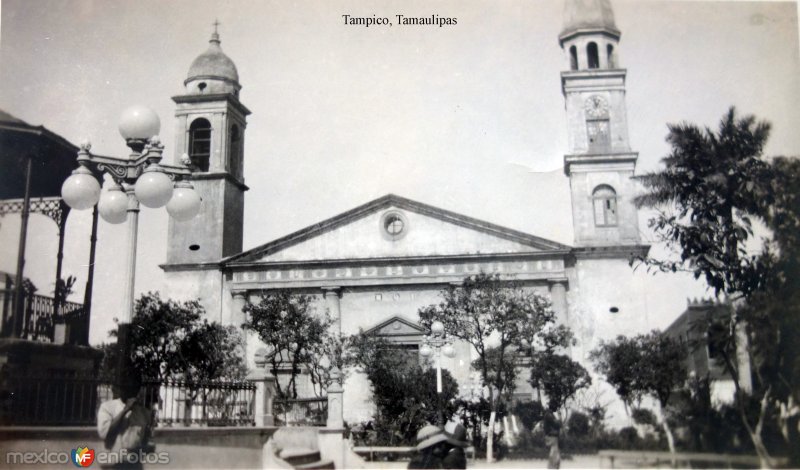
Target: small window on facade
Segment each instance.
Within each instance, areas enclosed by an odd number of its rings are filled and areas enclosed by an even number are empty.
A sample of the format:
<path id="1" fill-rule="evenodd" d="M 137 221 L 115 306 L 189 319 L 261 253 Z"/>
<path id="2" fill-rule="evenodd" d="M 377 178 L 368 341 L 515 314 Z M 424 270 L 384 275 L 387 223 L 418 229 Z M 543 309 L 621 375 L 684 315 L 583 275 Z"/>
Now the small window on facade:
<path id="1" fill-rule="evenodd" d="M 573 70 L 578 70 L 578 62 L 577 49 L 575 45 L 571 46 L 569 50 L 570 54 L 570 69 Z"/>
<path id="2" fill-rule="evenodd" d="M 193 165 L 198 171 L 205 172 L 209 172 L 209 167 L 211 144 L 211 126 L 208 120 L 200 118 L 193 121 L 190 126 L 189 135 L 189 156 Z"/>
<path id="3" fill-rule="evenodd" d="M 241 153 L 241 134 L 238 126 L 235 124 L 230 127 L 230 139 L 229 162 L 229 171 L 236 177 L 240 177 L 242 156 Z"/>
<path id="4" fill-rule="evenodd" d="M 404 237 L 408 231 L 408 222 L 405 216 L 400 211 L 390 210 L 382 215 L 380 219 L 380 229 L 385 240 L 396 241 Z"/>
<path id="5" fill-rule="evenodd" d="M 398 236 L 402 231 L 404 227 L 404 222 L 398 215 L 392 215 L 387 217 L 384 223 L 385 230 L 392 236 Z"/>
<path id="6" fill-rule="evenodd" d="M 594 211 L 595 226 L 613 226 L 617 225 L 617 198 L 616 193 L 612 187 L 607 185 L 601 185 L 596 188 L 592 194 Z"/>
<path id="7" fill-rule="evenodd" d="M 616 66 L 614 58 L 614 49 L 613 45 L 609 44 L 607 46 L 607 58 L 608 68 L 615 68 Z"/>
<path id="8" fill-rule="evenodd" d="M 599 57 L 597 44 L 591 41 L 587 46 L 587 50 L 588 68 L 595 69 L 599 67 Z"/>

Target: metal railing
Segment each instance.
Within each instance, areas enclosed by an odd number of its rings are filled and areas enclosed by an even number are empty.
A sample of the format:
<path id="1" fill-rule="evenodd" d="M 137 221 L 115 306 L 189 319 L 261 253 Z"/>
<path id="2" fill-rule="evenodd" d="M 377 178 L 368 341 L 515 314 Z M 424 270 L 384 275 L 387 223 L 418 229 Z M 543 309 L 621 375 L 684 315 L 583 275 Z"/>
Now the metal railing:
<path id="1" fill-rule="evenodd" d="M 325 426 L 327 419 L 327 397 L 321 398 L 285 399 L 275 399 L 273 402 L 273 415 L 277 426 Z"/>
<path id="2" fill-rule="evenodd" d="M 95 425 L 98 408 L 102 402 L 113 399 L 112 380 L 104 378 L 72 376 L 57 377 L 40 375 L 6 373 L 0 375 L 0 425 L 87 426 Z M 146 406 L 152 409 L 158 426 L 231 426 L 254 425 L 255 384 L 249 382 L 231 381 L 190 382 L 179 380 L 145 381 L 138 396 Z"/>
<path id="3" fill-rule="evenodd" d="M 81 303 L 62 301 L 59 306 L 57 315 L 55 298 L 31 293 L 26 293 L 23 298 L 21 333 L 20 338 L 44 342 L 55 342 L 55 324 L 60 323 L 70 324 L 73 328 L 79 328 L 85 324 L 86 316 Z M 0 294 L 0 306 L 2 306 L 3 332 L 7 334 L 13 327 L 13 310 L 15 289 L 1 289 Z"/>
<path id="4" fill-rule="evenodd" d="M 151 398 L 157 398 L 157 415 L 158 423 L 165 426 L 184 425 L 206 425 L 213 426 L 254 425 L 254 409 L 256 386 L 250 382 L 226 381 L 191 382 L 176 380 L 167 380 L 160 383 L 156 382 L 145 385 L 152 392 L 157 390 L 158 395 Z"/>

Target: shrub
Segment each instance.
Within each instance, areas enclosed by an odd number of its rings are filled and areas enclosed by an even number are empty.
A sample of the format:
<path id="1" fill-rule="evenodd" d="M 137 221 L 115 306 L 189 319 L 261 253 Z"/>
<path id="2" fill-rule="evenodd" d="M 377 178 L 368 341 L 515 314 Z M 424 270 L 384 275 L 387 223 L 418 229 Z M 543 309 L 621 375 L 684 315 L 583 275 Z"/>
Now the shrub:
<path id="1" fill-rule="evenodd" d="M 571 438 L 585 438 L 590 434 L 591 428 L 590 418 L 586 414 L 579 412 L 572 412 L 567 421 L 567 435 Z"/>

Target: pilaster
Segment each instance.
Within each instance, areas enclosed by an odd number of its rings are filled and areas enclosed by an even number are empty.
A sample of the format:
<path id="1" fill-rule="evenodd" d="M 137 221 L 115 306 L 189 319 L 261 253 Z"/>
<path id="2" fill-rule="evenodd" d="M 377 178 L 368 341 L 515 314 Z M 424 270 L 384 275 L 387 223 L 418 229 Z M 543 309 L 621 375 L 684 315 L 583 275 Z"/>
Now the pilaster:
<path id="1" fill-rule="evenodd" d="M 549 280 L 549 288 L 553 310 L 556 314 L 556 317 L 559 323 L 565 325 L 569 326 L 569 316 L 567 307 L 566 288 L 567 280 L 565 279 Z"/>
<path id="2" fill-rule="evenodd" d="M 322 289 L 324 293 L 325 301 L 328 312 L 334 322 L 333 325 L 335 333 L 340 334 L 342 333 L 341 324 L 340 297 L 341 291 L 341 287 L 323 287 Z"/>
<path id="3" fill-rule="evenodd" d="M 254 411 L 256 426 L 274 426 L 273 405 L 273 400 L 277 393 L 276 379 L 266 372 L 266 350 L 262 349 L 255 353 L 255 360 L 256 368 L 245 378 L 256 385 L 255 409 Z"/>

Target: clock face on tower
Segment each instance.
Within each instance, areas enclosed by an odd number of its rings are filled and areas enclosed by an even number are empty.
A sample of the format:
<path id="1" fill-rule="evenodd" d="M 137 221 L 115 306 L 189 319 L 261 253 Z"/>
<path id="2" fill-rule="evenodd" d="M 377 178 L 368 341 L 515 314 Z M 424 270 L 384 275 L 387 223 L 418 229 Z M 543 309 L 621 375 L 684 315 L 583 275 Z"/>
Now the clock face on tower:
<path id="1" fill-rule="evenodd" d="M 592 95 L 586 100 L 585 105 L 585 110 L 587 118 L 593 119 L 600 118 L 604 118 L 608 116 L 608 105 L 606 101 L 602 96 L 598 95 Z"/>

